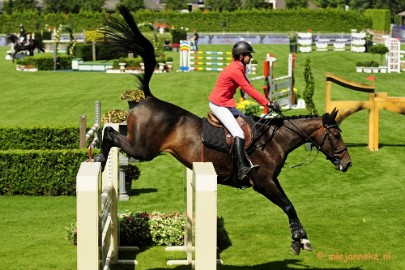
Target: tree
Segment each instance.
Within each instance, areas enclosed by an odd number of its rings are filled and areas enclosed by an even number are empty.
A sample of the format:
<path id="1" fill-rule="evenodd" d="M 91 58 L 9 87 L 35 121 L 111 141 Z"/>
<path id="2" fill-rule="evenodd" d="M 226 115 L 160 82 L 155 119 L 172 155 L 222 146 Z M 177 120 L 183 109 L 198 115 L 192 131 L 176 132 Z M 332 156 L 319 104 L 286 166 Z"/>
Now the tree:
<path id="1" fill-rule="evenodd" d="M 89 11 L 101 11 L 104 5 L 105 1 L 106 0 L 78 0 L 79 5 L 80 7 L 80 11 L 84 10 Z"/>
<path id="2" fill-rule="evenodd" d="M 268 3 L 263 0 L 242 0 L 242 8 L 245 9 L 260 9 L 267 8 L 269 7 L 269 3 Z"/>
<path id="3" fill-rule="evenodd" d="M 136 11 L 141 10 L 145 8 L 143 0 L 120 0 L 119 5 L 118 3 L 117 8 L 122 5 L 127 7 L 130 11 Z"/>
<path id="4" fill-rule="evenodd" d="M 308 6 L 308 1 L 306 0 L 286 0 L 286 7 L 290 9 L 303 8 L 307 8 Z"/>
<path id="5" fill-rule="evenodd" d="M 213 10 L 224 11 L 234 11 L 241 7 L 241 1 L 236 0 L 206 0 L 205 3 L 206 7 L 208 7 Z"/>
<path id="6" fill-rule="evenodd" d="M 5 1 L 3 5 L 4 6 L 3 10 L 9 14 L 12 14 L 13 12 L 20 11 L 32 10 L 37 9 L 37 4 L 39 3 L 35 0 L 7 0 L 9 1 Z"/>
<path id="7" fill-rule="evenodd" d="M 104 0 L 71 0 L 67 1 L 53 0 L 44 0 L 45 6 L 45 11 L 51 13 L 55 13 L 59 12 L 66 13 L 78 13 L 81 11 L 101 11 L 103 6 L 105 2 Z"/>
<path id="8" fill-rule="evenodd" d="M 168 10 L 180 10 L 187 9 L 187 5 L 188 1 L 186 0 L 167 0 L 165 9 L 166 8 Z"/>
<path id="9" fill-rule="evenodd" d="M 344 8 L 346 4 L 346 1 L 344 0 L 319 0 L 315 1 L 316 5 L 322 8 Z"/>
<path id="10" fill-rule="evenodd" d="M 44 0 L 45 6 L 45 11 L 51 13 L 59 13 L 57 12 L 66 13 L 78 13 L 80 8 L 79 7 L 77 1 L 74 0 L 70 1 L 50 0 Z"/>

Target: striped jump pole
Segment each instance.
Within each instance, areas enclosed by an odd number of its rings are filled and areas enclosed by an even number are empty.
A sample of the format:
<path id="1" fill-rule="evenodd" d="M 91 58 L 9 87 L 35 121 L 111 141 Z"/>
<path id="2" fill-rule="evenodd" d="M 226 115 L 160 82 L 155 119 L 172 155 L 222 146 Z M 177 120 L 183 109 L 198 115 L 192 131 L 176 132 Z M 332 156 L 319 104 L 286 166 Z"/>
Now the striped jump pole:
<path id="1" fill-rule="evenodd" d="M 190 51 L 190 45 L 188 41 L 180 41 L 180 70 L 185 72 L 192 71 L 222 71 L 224 67 L 230 64 L 233 58 L 232 58 L 232 52 L 203 51 Z"/>

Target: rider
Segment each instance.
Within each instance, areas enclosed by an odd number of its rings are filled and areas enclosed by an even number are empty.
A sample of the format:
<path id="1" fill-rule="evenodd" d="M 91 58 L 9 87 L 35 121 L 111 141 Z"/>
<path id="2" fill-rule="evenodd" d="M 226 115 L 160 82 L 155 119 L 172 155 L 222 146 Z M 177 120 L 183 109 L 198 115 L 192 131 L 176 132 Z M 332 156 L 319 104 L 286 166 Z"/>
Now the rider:
<path id="1" fill-rule="evenodd" d="M 20 24 L 20 34 L 19 41 L 20 45 L 24 45 L 27 39 L 27 33 L 23 25 L 24 24 Z"/>
<path id="2" fill-rule="evenodd" d="M 218 78 L 215 86 L 209 96 L 209 106 L 212 112 L 230 132 L 234 138 L 234 146 L 233 150 L 235 154 L 238 167 L 238 177 L 241 182 L 245 182 L 250 177 L 254 177 L 254 174 L 259 167 L 258 165 L 253 165 L 250 160 L 244 149 L 244 133 L 236 121 L 236 117 L 244 114 L 236 108 L 236 102 L 233 97 L 239 87 L 263 106 L 268 106 L 276 112 L 280 111 L 280 106 L 276 103 L 269 100 L 253 87 L 245 75 L 246 71 L 246 65 L 250 63 L 252 57 L 251 53 L 254 53 L 253 47 L 248 43 L 244 41 L 239 41 L 233 45 L 232 52 L 233 60 L 228 66 L 223 69 Z"/>

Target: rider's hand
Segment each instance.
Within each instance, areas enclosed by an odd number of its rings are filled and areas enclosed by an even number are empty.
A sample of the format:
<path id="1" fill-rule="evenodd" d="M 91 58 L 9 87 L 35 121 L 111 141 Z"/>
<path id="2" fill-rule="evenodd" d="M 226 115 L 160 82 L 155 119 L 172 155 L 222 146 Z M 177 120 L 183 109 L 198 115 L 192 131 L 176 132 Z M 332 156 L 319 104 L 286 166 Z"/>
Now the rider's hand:
<path id="1" fill-rule="evenodd" d="M 277 113 L 281 113 L 281 108 L 279 104 L 273 101 L 270 101 L 268 105 L 269 108 Z"/>

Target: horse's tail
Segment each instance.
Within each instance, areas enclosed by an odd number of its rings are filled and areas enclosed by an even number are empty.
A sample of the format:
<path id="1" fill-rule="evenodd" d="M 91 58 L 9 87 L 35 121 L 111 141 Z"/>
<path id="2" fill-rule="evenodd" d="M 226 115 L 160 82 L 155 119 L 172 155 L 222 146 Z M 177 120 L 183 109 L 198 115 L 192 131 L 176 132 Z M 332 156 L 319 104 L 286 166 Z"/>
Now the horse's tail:
<path id="1" fill-rule="evenodd" d="M 107 27 L 101 30 L 106 36 L 106 37 L 114 46 L 114 52 L 122 52 L 126 53 L 131 52 L 142 57 L 144 63 L 145 71 L 143 75 L 138 75 L 137 77 L 140 83 L 140 86 L 144 92 L 145 96 L 152 96 L 149 86 L 149 83 L 156 66 L 156 62 L 154 48 L 150 41 L 144 37 L 139 30 L 135 21 L 128 8 L 120 5 L 119 10 L 124 20 L 111 16 L 107 22 Z"/>

